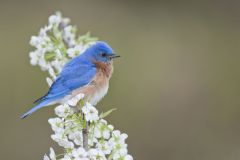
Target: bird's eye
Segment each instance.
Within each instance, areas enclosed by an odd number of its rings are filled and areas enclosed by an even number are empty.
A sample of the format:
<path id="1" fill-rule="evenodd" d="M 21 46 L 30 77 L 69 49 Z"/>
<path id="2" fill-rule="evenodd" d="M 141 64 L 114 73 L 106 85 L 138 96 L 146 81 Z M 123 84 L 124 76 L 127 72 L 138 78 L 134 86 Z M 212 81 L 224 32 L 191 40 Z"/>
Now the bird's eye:
<path id="1" fill-rule="evenodd" d="M 102 58 L 103 57 L 106 57 L 108 55 L 105 53 L 101 53 Z"/>

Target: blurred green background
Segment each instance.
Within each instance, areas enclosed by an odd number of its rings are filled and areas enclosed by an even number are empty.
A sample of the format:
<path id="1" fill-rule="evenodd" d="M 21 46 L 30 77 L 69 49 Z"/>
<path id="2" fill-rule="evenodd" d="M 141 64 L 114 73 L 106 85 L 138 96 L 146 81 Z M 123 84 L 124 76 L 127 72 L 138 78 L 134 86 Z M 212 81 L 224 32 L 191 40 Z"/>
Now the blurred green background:
<path id="1" fill-rule="evenodd" d="M 227 0 L 211 1 L 149 1 L 77 0 L 20 0 L 0 0 L 0 73 L 1 79 L 0 87 L 1 91 L 0 116 L 0 148 L 1 158 L 10 160 L 19 159 L 23 160 L 42 159 L 44 153 L 48 153 L 50 145 L 56 147 L 54 142 L 50 138 L 51 130 L 47 120 L 54 116 L 53 107 L 45 108 L 25 120 L 20 120 L 19 116 L 31 106 L 33 101 L 45 93 L 48 87 L 45 81 L 46 74 L 37 67 L 30 66 L 28 54 L 31 49 L 29 43 L 31 35 L 36 35 L 41 27 L 47 23 L 48 16 L 59 10 L 67 17 L 71 18 L 73 24 L 77 25 L 80 34 L 90 31 L 101 40 L 107 41 L 122 58 L 115 61 L 115 72 L 111 81 L 109 93 L 98 106 L 99 110 L 105 111 L 111 108 L 119 108 L 107 118 L 114 126 L 130 136 L 127 141 L 130 153 L 137 160 L 240 160 L 240 70 L 240 1 Z"/>

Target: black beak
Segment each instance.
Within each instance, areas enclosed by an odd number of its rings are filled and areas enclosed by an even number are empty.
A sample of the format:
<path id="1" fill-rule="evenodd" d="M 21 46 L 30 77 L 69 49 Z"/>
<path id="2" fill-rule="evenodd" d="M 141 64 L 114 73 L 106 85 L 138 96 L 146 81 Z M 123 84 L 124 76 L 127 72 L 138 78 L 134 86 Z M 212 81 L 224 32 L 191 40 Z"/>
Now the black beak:
<path id="1" fill-rule="evenodd" d="M 115 54 L 112 55 L 108 57 L 111 59 L 118 58 L 122 56 Z"/>

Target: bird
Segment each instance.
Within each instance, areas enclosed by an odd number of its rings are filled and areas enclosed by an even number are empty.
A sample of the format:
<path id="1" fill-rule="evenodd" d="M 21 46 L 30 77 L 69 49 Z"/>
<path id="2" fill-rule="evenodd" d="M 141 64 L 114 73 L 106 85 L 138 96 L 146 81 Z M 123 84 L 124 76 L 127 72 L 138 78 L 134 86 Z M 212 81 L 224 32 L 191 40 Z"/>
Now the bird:
<path id="1" fill-rule="evenodd" d="M 84 94 L 84 100 L 92 104 L 92 105 L 96 105 L 107 93 L 109 86 L 109 81 L 112 75 L 113 71 L 113 59 L 120 57 L 119 55 L 115 54 L 112 48 L 105 42 L 101 41 L 97 41 L 96 43 L 92 45 L 88 48 L 81 54 L 72 59 L 67 63 L 63 67 L 61 71 L 45 95 L 35 101 L 37 104 L 24 114 L 20 117 L 23 119 L 30 115 L 41 108 L 51 105 L 56 104 L 63 104 L 68 100 L 81 93 Z"/>

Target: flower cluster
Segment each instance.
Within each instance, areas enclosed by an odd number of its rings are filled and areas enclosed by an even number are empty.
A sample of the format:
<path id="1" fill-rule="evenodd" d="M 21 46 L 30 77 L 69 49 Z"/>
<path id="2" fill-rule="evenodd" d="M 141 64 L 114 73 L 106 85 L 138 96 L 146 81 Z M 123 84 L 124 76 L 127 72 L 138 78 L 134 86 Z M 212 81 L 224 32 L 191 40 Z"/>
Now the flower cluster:
<path id="1" fill-rule="evenodd" d="M 48 25 L 40 29 L 38 36 L 32 36 L 30 41 L 30 45 L 36 49 L 34 51 L 30 52 L 29 57 L 30 55 L 30 63 L 33 65 L 39 65 L 42 70 L 48 72 L 51 78 L 47 78 L 48 83 L 50 86 L 52 82 L 56 77 L 61 70 L 64 64 L 76 56 L 80 54 L 93 43 L 98 39 L 91 37 L 89 33 L 86 34 L 77 38 L 76 35 L 77 30 L 75 26 L 70 25 L 70 19 L 66 18 L 63 18 L 58 11 L 55 15 L 51 15 L 48 21 Z"/>
<path id="2" fill-rule="evenodd" d="M 57 106 L 54 113 L 58 116 L 48 120 L 54 133 L 50 137 L 65 151 L 61 154 L 57 155 L 51 147 L 49 155 L 44 154 L 44 160 L 133 160 L 132 156 L 128 154 L 127 145 L 125 142 L 128 134 L 122 133 L 118 130 L 114 130 L 114 127 L 106 122 L 108 121 L 103 119 L 110 114 L 114 109 L 108 111 L 104 113 L 99 114 L 97 109 L 89 103 L 83 100 L 84 94 L 80 94 L 71 99 L 67 103 Z M 95 42 L 97 38 L 92 38 L 89 33 L 78 37 L 76 35 L 76 27 L 70 25 L 70 20 L 67 18 L 63 18 L 59 12 L 49 17 L 48 25 L 41 29 L 38 36 L 32 36 L 30 43 L 35 49 L 34 51 L 30 52 L 30 61 L 32 65 L 38 65 L 44 71 L 48 71 L 50 77 L 47 77 L 47 82 L 49 86 L 51 85 L 64 65 L 71 59 L 80 54 L 87 48 Z M 87 147 L 83 145 L 86 143 Z"/>
<path id="3" fill-rule="evenodd" d="M 99 115 L 97 109 L 90 104 L 91 103 L 87 103 L 81 108 L 81 112 L 73 112 L 72 108 L 65 104 L 56 107 L 55 112 L 58 117 L 49 119 L 50 124 L 54 133 L 51 137 L 60 146 L 65 149 L 65 153 L 62 158 L 57 156 L 51 147 L 49 156 L 45 155 L 43 160 L 54 160 L 58 158 L 64 160 L 70 159 L 79 160 L 105 160 L 109 159 L 118 160 L 132 160 L 133 158 L 128 153 L 127 149 L 127 145 L 125 141 L 127 137 L 127 134 L 122 133 L 118 130 L 114 130 L 113 126 L 108 124 L 102 117 L 106 116 L 111 112 L 103 113 Z M 87 150 L 83 148 L 83 136 L 82 131 L 86 126 L 87 122 L 89 124 L 88 145 L 89 149 Z"/>

